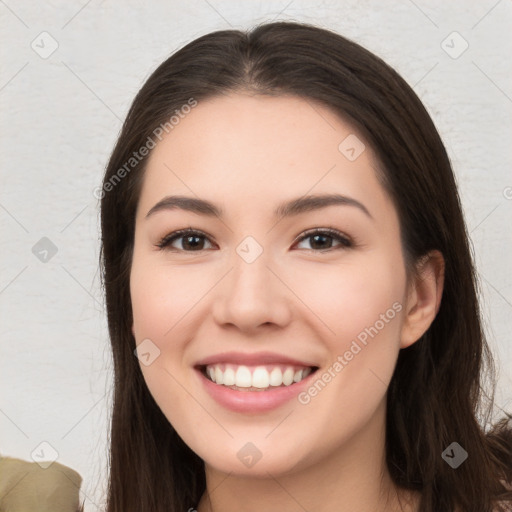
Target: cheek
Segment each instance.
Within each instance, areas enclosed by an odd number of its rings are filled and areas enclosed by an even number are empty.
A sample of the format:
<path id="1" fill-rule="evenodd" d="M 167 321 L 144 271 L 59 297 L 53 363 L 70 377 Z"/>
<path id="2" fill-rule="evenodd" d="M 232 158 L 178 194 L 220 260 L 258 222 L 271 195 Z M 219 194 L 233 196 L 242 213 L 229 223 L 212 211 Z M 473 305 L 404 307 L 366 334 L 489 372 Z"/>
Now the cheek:
<path id="1" fill-rule="evenodd" d="M 399 323 L 396 304 L 403 300 L 404 280 L 399 268 L 393 268 L 393 264 L 387 264 L 384 257 L 380 261 L 372 262 L 365 260 L 351 262 L 335 268 L 331 265 L 319 265 L 312 273 L 311 269 L 295 272 L 301 279 L 289 277 L 287 283 L 294 283 L 291 287 L 301 299 L 309 311 L 308 316 L 314 314 L 325 328 L 326 340 L 338 340 L 341 349 L 347 341 L 354 339 L 367 328 L 376 325 L 379 331 L 397 331 L 396 327 Z"/>
<path id="2" fill-rule="evenodd" d="M 130 280 L 130 287 L 133 316 L 133 329 L 137 345 L 146 343 L 152 358 L 149 364 L 140 363 L 141 371 L 149 391 L 169 421 L 173 424 L 177 420 L 175 411 L 186 410 L 187 393 L 183 393 L 182 365 L 186 336 L 183 332 L 184 321 L 180 321 L 191 308 L 191 302 L 199 292 L 187 294 L 187 290 L 193 290 L 193 286 L 185 287 L 186 282 L 180 282 L 180 273 L 156 266 L 153 262 L 134 256 Z M 149 344 L 146 340 L 150 340 L 153 345 Z"/>
<path id="3" fill-rule="evenodd" d="M 137 341 L 146 338 L 153 338 L 161 340 L 172 332 L 174 328 L 191 308 L 193 304 L 197 303 L 204 294 L 204 290 L 197 272 L 185 272 L 164 266 L 160 267 L 149 261 L 145 265 L 143 261 L 134 259 L 130 281 L 130 287 L 134 324 L 135 337 Z"/>
<path id="4" fill-rule="evenodd" d="M 392 377 L 399 351 L 399 343 L 403 305 L 403 280 L 399 270 L 392 270 L 392 265 L 379 264 L 346 267 L 337 272 L 315 272 L 315 278 L 302 279 L 302 287 L 298 295 L 307 297 L 307 305 L 321 320 L 323 340 L 328 356 L 316 379 L 300 398 L 300 403 L 304 405 L 307 416 L 304 421 L 324 439 L 327 445 L 339 442 L 340 437 L 348 437 L 361 430 L 382 403 Z"/>
<path id="5" fill-rule="evenodd" d="M 194 320 L 194 306 L 198 304 L 210 285 L 205 284 L 205 276 L 199 272 L 165 264 L 158 264 L 149 256 L 135 253 L 131 271 L 130 284 L 133 318 L 133 328 L 137 346 L 148 339 L 157 347 L 155 351 L 159 356 L 149 365 L 141 364 L 141 370 L 152 394 L 164 411 L 180 410 L 178 406 L 186 397 L 183 393 L 183 378 L 184 358 L 188 341 L 193 335 L 190 322 Z"/>
<path id="6" fill-rule="evenodd" d="M 330 390 L 324 396 L 334 393 L 328 398 L 351 409 L 360 399 L 369 404 L 373 403 L 369 397 L 378 402 L 389 384 L 398 357 L 403 309 L 402 305 L 405 276 L 398 266 L 382 255 L 374 261 L 359 262 L 344 266 L 335 271 L 330 266 L 320 267 L 313 273 L 302 273 L 303 277 L 300 281 L 296 280 L 297 295 L 304 298 L 309 310 L 309 319 L 317 317 L 316 324 L 320 326 L 329 358 L 324 364 L 331 369 L 324 378 L 333 384 L 326 385 Z"/>

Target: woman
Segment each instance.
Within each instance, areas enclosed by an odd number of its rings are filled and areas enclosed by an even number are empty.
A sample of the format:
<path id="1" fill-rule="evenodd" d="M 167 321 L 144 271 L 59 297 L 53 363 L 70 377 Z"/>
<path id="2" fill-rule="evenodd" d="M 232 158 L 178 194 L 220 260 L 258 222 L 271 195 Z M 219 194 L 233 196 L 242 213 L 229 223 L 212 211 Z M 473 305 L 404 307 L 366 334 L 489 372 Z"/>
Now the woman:
<path id="1" fill-rule="evenodd" d="M 264 510 L 474 512 L 497 510 L 512 500 L 512 436 L 507 417 L 486 432 L 493 404 L 482 405 L 484 371 L 492 371 L 492 358 L 481 327 L 474 269 L 453 173 L 443 144 L 420 100 L 396 72 L 369 51 L 337 34 L 307 24 L 280 22 L 264 24 L 249 32 L 219 31 L 200 37 L 171 56 L 149 78 L 134 100 L 108 165 L 101 192 L 102 265 L 115 374 L 114 408 L 112 418 L 108 512 Z"/>

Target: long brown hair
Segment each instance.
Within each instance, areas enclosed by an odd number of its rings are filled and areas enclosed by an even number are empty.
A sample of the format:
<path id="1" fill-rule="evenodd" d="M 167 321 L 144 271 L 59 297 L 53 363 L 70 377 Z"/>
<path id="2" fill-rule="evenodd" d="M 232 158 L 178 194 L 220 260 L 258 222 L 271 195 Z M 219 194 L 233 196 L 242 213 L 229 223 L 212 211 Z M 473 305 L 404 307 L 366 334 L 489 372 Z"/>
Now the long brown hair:
<path id="1" fill-rule="evenodd" d="M 449 158 L 432 120 L 411 87 L 385 62 L 359 45 L 331 31 L 303 23 L 279 22 L 262 24 L 247 32 L 235 30 L 218 31 L 199 37 L 172 55 L 153 72 L 134 99 L 108 164 L 101 191 L 102 270 L 114 367 L 114 398 L 111 425 L 107 512 L 182 512 L 196 506 L 205 488 L 204 462 L 182 441 L 153 399 L 145 383 L 134 350 L 129 279 L 134 238 L 135 214 L 147 157 L 130 160 L 155 134 L 158 126 L 169 124 L 169 119 L 185 105 L 235 91 L 266 95 L 293 95 L 323 104 L 358 129 L 379 158 L 379 178 L 391 197 L 399 214 L 403 249 L 409 271 L 429 250 L 438 249 L 445 258 L 445 285 L 440 309 L 430 328 L 416 343 L 400 352 L 387 396 L 386 460 L 393 481 L 402 488 L 421 491 L 420 512 L 490 512 L 497 500 L 512 500 L 505 483 L 512 482 L 512 434 L 510 414 L 492 427 L 489 419 L 494 411 L 495 367 L 480 321 L 476 275 L 457 189 Z M 442 453 L 455 440 L 469 453 L 467 460 L 455 470 L 443 460 Z M 485 390 L 486 378 L 492 389 Z"/>

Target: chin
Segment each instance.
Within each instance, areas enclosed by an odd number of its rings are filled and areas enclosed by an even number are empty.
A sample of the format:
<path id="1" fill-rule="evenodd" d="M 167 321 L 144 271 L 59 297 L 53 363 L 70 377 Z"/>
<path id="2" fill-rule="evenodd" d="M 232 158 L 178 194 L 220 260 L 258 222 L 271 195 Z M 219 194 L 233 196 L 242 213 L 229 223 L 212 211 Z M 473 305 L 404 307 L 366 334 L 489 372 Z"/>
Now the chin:
<path id="1" fill-rule="evenodd" d="M 249 476 L 255 478 L 268 478 L 270 474 L 275 476 L 294 472 L 303 458 L 297 451 L 297 442 L 292 443 L 289 449 L 281 445 L 281 449 L 268 440 L 262 439 L 262 443 L 245 440 L 244 441 L 231 439 L 224 447 L 219 444 L 219 450 L 214 452 L 209 449 L 204 452 L 195 451 L 204 460 L 205 464 L 218 471 L 223 473 L 242 476 Z"/>

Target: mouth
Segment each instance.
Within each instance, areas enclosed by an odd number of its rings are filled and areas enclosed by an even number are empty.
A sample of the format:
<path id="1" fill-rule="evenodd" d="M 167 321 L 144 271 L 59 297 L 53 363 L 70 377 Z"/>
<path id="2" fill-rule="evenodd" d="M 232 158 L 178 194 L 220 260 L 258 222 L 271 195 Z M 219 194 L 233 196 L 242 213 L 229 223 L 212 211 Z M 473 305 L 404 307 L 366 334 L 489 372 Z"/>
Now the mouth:
<path id="1" fill-rule="evenodd" d="M 218 405 L 232 412 L 246 414 L 263 414 L 268 413 L 296 399 L 301 392 L 313 383 L 315 373 L 319 370 L 319 366 L 309 366 L 305 363 L 279 356 L 280 362 L 275 361 L 276 356 L 269 357 L 266 362 L 260 353 L 257 361 L 247 361 L 247 356 L 245 365 L 235 360 L 244 358 L 232 355 L 222 359 L 218 356 L 200 362 L 194 366 L 201 387 Z"/>
<path id="2" fill-rule="evenodd" d="M 289 364 L 271 364 L 251 366 L 247 365 L 239 365 L 228 363 L 215 363 L 217 364 L 199 365 L 195 367 L 207 380 L 223 388 L 244 392 L 267 392 L 278 389 L 291 387 L 301 382 L 309 376 L 315 373 L 319 368 L 318 366 L 300 366 Z"/>

